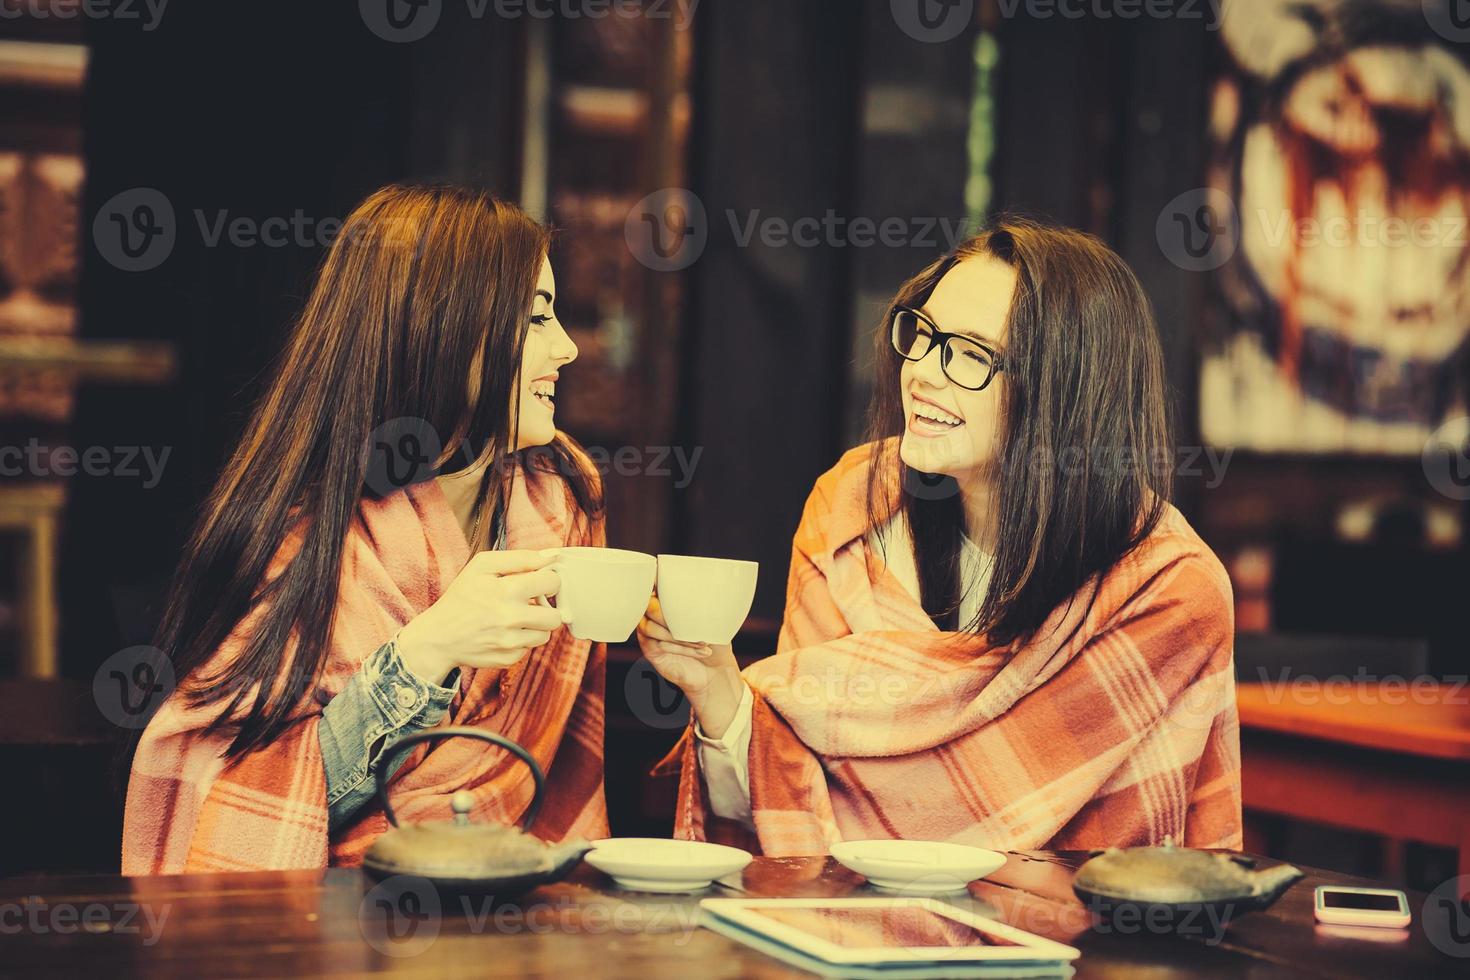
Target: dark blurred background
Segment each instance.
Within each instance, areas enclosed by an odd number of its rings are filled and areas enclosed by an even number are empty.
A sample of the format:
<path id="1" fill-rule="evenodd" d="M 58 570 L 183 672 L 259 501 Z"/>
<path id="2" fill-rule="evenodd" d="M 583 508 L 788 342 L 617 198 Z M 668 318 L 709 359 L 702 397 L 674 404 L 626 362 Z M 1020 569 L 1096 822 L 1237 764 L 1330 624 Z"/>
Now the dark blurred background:
<path id="1" fill-rule="evenodd" d="M 610 544 L 760 560 L 757 607 L 736 651 L 751 659 L 773 650 L 792 532 L 812 481 L 862 436 L 873 331 L 895 287 L 994 211 L 1015 208 L 1100 234 L 1132 265 L 1155 302 L 1181 443 L 1178 503 L 1232 570 L 1242 682 L 1282 675 L 1464 676 L 1465 457 L 1421 452 L 1431 431 L 1459 433 L 1465 417 L 1466 248 L 1446 235 L 1409 256 L 1276 240 L 1249 217 L 1275 206 L 1298 219 L 1361 211 L 1462 216 L 1470 189 L 1470 94 L 1463 43 L 1418 6 L 1252 3 L 1248 26 L 1221 30 L 1210 7 L 1166 17 L 1043 14 L 1022 3 L 877 0 L 642 0 L 620 4 L 186 2 L 105 17 L 65 16 L 72 3 L 0 0 L 0 445 L 34 449 L 0 487 L 6 561 L 0 570 L 1 760 L 36 806 L 8 807 L 0 866 L 115 867 L 120 812 L 102 764 L 116 729 L 97 713 L 92 684 L 107 658 L 150 639 L 160 597 L 186 532 L 308 287 L 335 223 L 372 189 L 394 180 L 443 178 L 481 182 L 555 225 L 560 315 L 583 351 L 560 390 L 558 422 L 607 462 Z M 1302 813 L 1260 804 L 1249 842 L 1305 861 L 1413 881 L 1465 864 L 1470 832 L 1449 818 L 1397 829 L 1355 819 L 1341 788 L 1323 787 Z M 616 833 L 666 833 L 670 789 L 645 773 L 678 733 L 680 712 L 626 648 L 611 651 L 608 789 Z M 1428 787 L 1465 776 L 1470 748 L 1415 757 L 1418 717 L 1397 716 L 1325 747 L 1290 742 L 1291 719 L 1247 726 L 1248 763 L 1318 748 L 1374 772 L 1423 766 Z M 103 447 L 108 474 L 68 473 L 55 447 Z M 118 233 L 166 231 L 138 255 Z M 1438 705 L 1434 719 L 1470 731 L 1463 709 Z M 1400 310 L 1433 305 L 1429 320 L 1399 322 Z"/>

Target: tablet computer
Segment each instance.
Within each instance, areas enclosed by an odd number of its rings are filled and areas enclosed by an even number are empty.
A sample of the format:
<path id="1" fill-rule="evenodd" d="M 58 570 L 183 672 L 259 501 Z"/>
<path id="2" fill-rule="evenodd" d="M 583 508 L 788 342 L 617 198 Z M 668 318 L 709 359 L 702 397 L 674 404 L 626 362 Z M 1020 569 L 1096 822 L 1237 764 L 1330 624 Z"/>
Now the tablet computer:
<path id="1" fill-rule="evenodd" d="M 879 898 L 708 899 L 701 901 L 702 925 L 811 970 L 814 963 L 830 965 L 843 975 L 854 975 L 855 970 L 867 976 L 953 976 L 963 967 L 965 975 L 1064 976 L 1072 973 L 1069 962 L 1081 955 L 1076 949 L 934 899 L 926 898 L 883 897 Z"/>

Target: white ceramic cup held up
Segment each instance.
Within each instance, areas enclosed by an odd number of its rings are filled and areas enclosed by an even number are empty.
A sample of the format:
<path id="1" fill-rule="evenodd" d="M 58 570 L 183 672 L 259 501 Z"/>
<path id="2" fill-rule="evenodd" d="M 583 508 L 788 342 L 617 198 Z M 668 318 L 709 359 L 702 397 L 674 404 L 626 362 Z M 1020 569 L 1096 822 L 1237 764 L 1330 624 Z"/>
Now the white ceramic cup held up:
<path id="1" fill-rule="evenodd" d="M 628 639 L 645 612 L 657 572 L 657 560 L 651 555 L 627 550 L 591 547 L 565 547 L 556 549 L 551 567 L 557 571 L 561 581 L 556 603 L 574 637 L 600 642 L 622 642 Z"/>
<path id="2" fill-rule="evenodd" d="M 674 637 L 681 641 L 723 645 L 731 642 L 748 615 L 753 601 L 758 575 L 758 562 L 693 556 L 660 554 L 657 560 L 657 592 L 664 619 Z"/>

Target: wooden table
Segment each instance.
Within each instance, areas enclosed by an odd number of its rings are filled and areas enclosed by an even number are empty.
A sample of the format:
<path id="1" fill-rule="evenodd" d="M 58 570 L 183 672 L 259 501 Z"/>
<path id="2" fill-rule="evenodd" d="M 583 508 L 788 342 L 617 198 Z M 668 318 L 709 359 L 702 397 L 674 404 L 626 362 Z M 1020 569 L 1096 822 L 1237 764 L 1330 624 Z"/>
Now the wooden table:
<path id="1" fill-rule="evenodd" d="M 1243 795 L 1247 815 L 1268 814 L 1378 834 L 1393 840 L 1415 840 L 1458 850 L 1459 874 L 1470 874 L 1470 688 L 1453 683 L 1351 682 L 1347 677 L 1335 685 L 1243 683 L 1237 689 L 1242 736 Z M 1251 824 L 1248 818 L 1247 846 L 1265 850 L 1261 837 L 1250 837 Z"/>
<path id="2" fill-rule="evenodd" d="M 476 901 L 417 892 L 414 901 L 380 904 L 372 882 L 355 869 L 125 878 L 119 876 L 29 877 L 0 880 L 0 974 L 42 976 L 272 976 L 390 972 L 410 975 L 585 978 L 788 977 L 806 975 L 696 925 L 698 899 L 710 896 L 841 896 L 873 894 L 860 878 L 827 858 L 757 859 L 743 874 L 741 891 L 715 886 L 704 896 L 662 896 L 619 892 L 610 881 L 584 864 L 570 879 L 494 908 Z M 1419 927 L 1424 895 L 1410 896 L 1415 922 L 1401 941 L 1335 937 L 1314 926 L 1311 890 L 1320 883 L 1365 883 L 1327 872 L 1311 872 L 1267 911 L 1245 914 L 1218 936 L 1211 930 L 1193 938 L 1094 928 L 1070 888 L 1072 873 L 1087 855 L 1077 852 L 1013 853 L 1004 867 L 955 902 L 1080 948 L 1076 976 L 1126 978 L 1323 976 L 1372 978 L 1465 976 L 1470 959 L 1454 959 L 1436 947 Z M 49 928 L 64 909 L 69 928 Z"/>

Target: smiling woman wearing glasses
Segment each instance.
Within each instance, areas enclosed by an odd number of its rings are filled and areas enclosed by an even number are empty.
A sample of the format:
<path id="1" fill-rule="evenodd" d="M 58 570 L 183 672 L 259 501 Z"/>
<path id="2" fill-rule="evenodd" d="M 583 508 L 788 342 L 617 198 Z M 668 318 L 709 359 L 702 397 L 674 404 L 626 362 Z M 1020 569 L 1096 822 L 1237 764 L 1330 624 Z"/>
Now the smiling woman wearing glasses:
<path id="1" fill-rule="evenodd" d="M 958 841 L 997 849 L 1070 848 L 1176 841 L 1202 847 L 1239 847 L 1241 838 L 1238 732 L 1232 673 L 1233 601 L 1224 568 L 1168 500 L 1170 481 L 1162 355 L 1148 299 L 1124 262 L 1092 236 L 1018 220 L 1001 220 L 903 285 L 880 328 L 871 441 L 851 451 L 816 483 L 794 541 L 786 611 L 777 653 L 740 672 L 729 647 L 697 647 L 673 642 L 654 603 L 639 635 L 649 662 L 690 697 L 695 723 L 674 756 L 682 770 L 677 834 L 733 842 L 774 854 L 822 853 L 836 840 L 878 837 Z"/>

